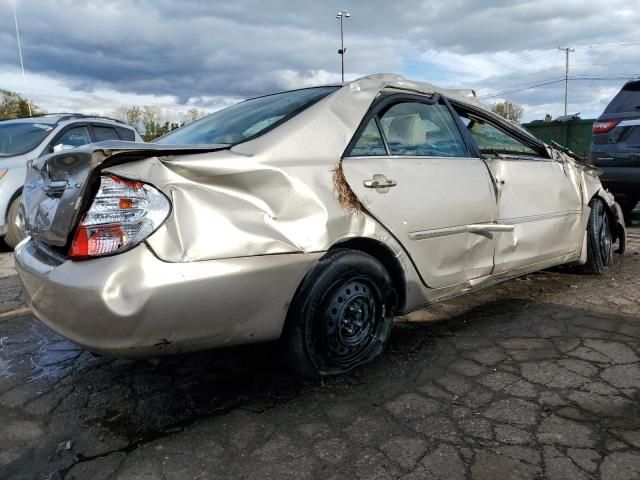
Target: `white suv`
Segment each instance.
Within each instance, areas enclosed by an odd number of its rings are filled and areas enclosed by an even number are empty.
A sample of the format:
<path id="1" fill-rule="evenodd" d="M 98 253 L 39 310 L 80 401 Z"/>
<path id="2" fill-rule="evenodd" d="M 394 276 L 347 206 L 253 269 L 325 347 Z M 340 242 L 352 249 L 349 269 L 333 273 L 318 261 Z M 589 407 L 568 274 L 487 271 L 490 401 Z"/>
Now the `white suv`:
<path id="1" fill-rule="evenodd" d="M 23 237 L 20 212 L 21 194 L 26 175 L 26 167 L 29 160 L 57 151 L 78 147 L 87 144 L 107 140 L 142 141 L 136 130 L 123 122 L 109 118 L 67 113 L 63 114 L 51 114 L 33 117 L 0 121 L 0 238 L 4 237 L 5 244 L 13 248 Z"/>

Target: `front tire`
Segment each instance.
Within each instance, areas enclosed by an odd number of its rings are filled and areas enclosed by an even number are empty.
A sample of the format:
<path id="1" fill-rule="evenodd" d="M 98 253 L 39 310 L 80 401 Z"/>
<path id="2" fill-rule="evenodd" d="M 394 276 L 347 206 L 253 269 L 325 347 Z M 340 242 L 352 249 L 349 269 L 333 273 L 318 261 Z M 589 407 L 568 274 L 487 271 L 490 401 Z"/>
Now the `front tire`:
<path id="1" fill-rule="evenodd" d="M 9 209 L 7 218 L 8 228 L 7 232 L 4 238 L 5 243 L 12 249 L 21 241 L 25 238 L 21 223 L 20 217 L 21 201 L 22 197 L 18 196 L 12 203 Z"/>
<path id="2" fill-rule="evenodd" d="M 588 222 L 587 231 L 587 261 L 583 268 L 586 273 L 597 275 L 608 273 L 613 265 L 613 251 L 614 253 L 613 241 L 612 220 L 606 209 L 604 202 L 598 198 L 594 198 L 590 203 L 591 210 Z"/>
<path id="3" fill-rule="evenodd" d="M 336 249 L 327 253 L 305 277 L 294 298 L 287 319 L 283 336 L 285 354 L 291 367 L 304 378 L 312 379 L 341 374 L 373 361 L 381 355 L 389 338 L 396 301 L 396 297 L 390 276 L 381 263 L 366 253 L 348 249 Z"/>

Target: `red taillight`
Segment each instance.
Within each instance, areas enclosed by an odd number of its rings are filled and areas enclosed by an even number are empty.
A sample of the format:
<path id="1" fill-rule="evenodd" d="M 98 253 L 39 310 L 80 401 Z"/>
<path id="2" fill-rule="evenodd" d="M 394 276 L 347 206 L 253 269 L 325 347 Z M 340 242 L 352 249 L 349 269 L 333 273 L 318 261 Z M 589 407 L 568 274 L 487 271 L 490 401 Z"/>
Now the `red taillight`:
<path id="1" fill-rule="evenodd" d="M 89 209 L 82 218 L 79 224 L 69 251 L 69 258 L 76 260 L 107 255 L 124 251 L 134 247 L 144 240 L 160 226 L 170 213 L 170 205 L 168 199 L 159 191 L 150 185 L 137 181 L 126 180 L 113 175 L 106 175 L 101 178 L 100 187 Z"/>
<path id="2" fill-rule="evenodd" d="M 621 122 L 618 120 L 610 120 L 608 121 L 598 121 L 594 122 L 592 128 L 592 132 L 595 134 L 607 133 Z"/>

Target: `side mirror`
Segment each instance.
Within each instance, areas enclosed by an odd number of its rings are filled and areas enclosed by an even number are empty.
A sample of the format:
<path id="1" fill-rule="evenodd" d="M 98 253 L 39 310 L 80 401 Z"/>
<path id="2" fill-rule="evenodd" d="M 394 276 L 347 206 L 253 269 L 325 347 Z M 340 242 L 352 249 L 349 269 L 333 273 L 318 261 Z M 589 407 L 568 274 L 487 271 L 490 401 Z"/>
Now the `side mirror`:
<path id="1" fill-rule="evenodd" d="M 74 146 L 66 144 L 58 144 L 53 147 L 53 152 L 55 153 L 75 148 Z"/>

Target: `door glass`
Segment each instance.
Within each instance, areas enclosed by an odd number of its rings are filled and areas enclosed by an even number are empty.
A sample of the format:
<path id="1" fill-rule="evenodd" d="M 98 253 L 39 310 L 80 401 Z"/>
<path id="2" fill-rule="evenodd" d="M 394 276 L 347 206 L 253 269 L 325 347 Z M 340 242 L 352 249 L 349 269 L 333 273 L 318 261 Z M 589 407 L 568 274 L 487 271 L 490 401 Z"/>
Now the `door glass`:
<path id="1" fill-rule="evenodd" d="M 121 139 L 128 141 L 135 141 L 135 135 L 134 131 L 127 128 L 119 128 L 117 129 Z"/>
<path id="2" fill-rule="evenodd" d="M 386 151 L 382 137 L 374 118 L 372 118 L 366 126 L 356 144 L 351 151 L 350 156 L 375 156 L 386 155 Z"/>
<path id="3" fill-rule="evenodd" d="M 96 142 L 107 140 L 120 139 L 115 129 L 110 127 L 94 126 L 93 125 L 93 129 Z"/>
<path id="4" fill-rule="evenodd" d="M 466 148 L 452 116 L 447 107 L 439 104 L 428 104 L 416 102 L 403 102 L 392 106 L 381 116 L 381 122 L 388 142 L 390 153 L 394 155 L 451 157 L 463 157 L 467 155 Z"/>
<path id="5" fill-rule="evenodd" d="M 76 147 L 91 143 L 92 141 L 87 128 L 83 126 L 81 127 L 76 127 L 66 131 L 55 143 L 58 144 L 68 145 Z"/>
<path id="6" fill-rule="evenodd" d="M 465 124 L 476 142 L 482 153 L 501 153 L 521 155 L 539 156 L 539 154 L 515 138 L 490 124 L 482 121 L 478 119 L 462 117 Z"/>

